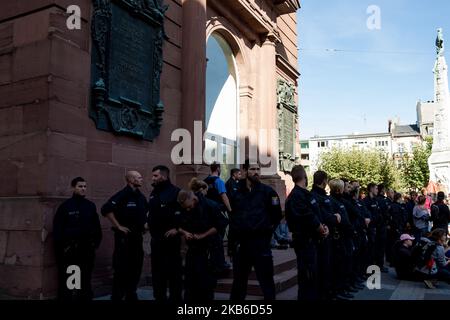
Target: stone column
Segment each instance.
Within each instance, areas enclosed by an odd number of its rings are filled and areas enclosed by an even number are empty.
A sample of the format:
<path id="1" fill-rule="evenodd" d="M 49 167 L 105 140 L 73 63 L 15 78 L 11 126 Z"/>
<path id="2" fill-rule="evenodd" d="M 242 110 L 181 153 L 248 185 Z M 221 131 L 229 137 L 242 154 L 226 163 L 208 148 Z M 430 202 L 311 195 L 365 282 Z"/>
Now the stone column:
<path id="1" fill-rule="evenodd" d="M 202 157 L 203 143 L 194 143 L 194 139 L 198 136 L 194 137 L 194 121 L 202 121 L 201 137 L 203 138 L 205 111 L 206 67 L 206 25 L 207 21 L 206 8 L 206 0 L 182 0 L 183 18 L 182 49 L 182 120 L 181 127 L 187 129 L 191 134 L 191 154 L 192 164 L 182 165 L 177 168 L 177 184 L 184 186 L 191 177 L 196 176 L 204 170 L 198 165 L 202 163 Z"/>
<path id="2" fill-rule="evenodd" d="M 260 69 L 259 67 L 260 79 L 260 96 L 258 110 L 260 116 L 259 127 L 266 130 L 268 143 L 260 143 L 261 153 L 264 156 L 271 156 L 272 166 L 275 175 L 278 170 L 278 142 L 277 119 L 277 112 L 276 105 L 277 101 L 276 92 L 277 86 L 276 63 L 276 44 L 277 38 L 273 35 L 269 34 L 262 45 L 261 50 Z M 272 134 L 276 132 L 276 135 Z"/>

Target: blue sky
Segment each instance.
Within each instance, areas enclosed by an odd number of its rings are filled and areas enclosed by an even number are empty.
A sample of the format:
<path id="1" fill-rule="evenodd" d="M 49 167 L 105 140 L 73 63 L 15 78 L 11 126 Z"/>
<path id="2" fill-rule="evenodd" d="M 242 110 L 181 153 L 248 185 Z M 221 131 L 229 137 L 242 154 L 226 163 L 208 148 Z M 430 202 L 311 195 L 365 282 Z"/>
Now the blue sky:
<path id="1" fill-rule="evenodd" d="M 388 119 L 399 116 L 401 124 L 416 123 L 416 103 L 418 99 L 424 101 L 433 99 L 433 75 L 432 70 L 436 55 L 434 43 L 438 26 L 444 29 L 447 62 L 450 63 L 450 0 L 371 0 L 301 0 L 302 7 L 298 13 L 299 57 L 299 68 L 301 75 L 299 82 L 299 104 L 300 138 L 306 139 L 314 135 L 331 135 L 358 132 L 386 132 Z M 368 30 L 366 23 L 369 16 L 366 12 L 369 5 L 376 5 L 380 8 L 381 18 L 381 30 Z M 349 50 L 351 52 L 333 52 L 325 49 Z"/>

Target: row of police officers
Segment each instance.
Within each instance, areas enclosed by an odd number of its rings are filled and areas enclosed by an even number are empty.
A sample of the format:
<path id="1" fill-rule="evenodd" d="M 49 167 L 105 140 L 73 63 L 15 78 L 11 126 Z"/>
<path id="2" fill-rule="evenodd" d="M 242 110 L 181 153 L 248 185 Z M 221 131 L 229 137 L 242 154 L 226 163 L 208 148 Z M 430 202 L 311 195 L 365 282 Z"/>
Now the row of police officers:
<path id="1" fill-rule="evenodd" d="M 114 236 L 112 300 L 137 300 L 137 289 L 141 276 L 143 261 L 143 234 L 148 230 L 151 235 L 151 264 L 154 298 L 158 301 L 182 301 L 184 291 L 184 300 L 190 302 L 209 301 L 213 299 L 216 280 L 212 259 L 214 244 L 228 225 L 233 257 L 233 281 L 230 300 L 241 301 L 246 298 L 248 277 L 253 267 L 266 301 L 275 299 L 274 269 L 271 248 L 272 235 L 282 218 L 282 211 L 279 196 L 273 188 L 260 182 L 260 165 L 246 161 L 243 167 L 244 178 L 238 181 L 228 195 L 229 205 L 228 215 L 223 215 L 221 204 L 206 197 L 204 193 L 181 189 L 171 183 L 169 169 L 165 166 L 158 166 L 152 169 L 152 191 L 148 200 L 140 191 L 144 180 L 137 170 L 126 173 L 126 186 L 107 201 L 101 208 L 101 214 L 111 222 Z M 383 265 L 387 238 L 387 214 L 391 206 L 381 187 L 369 183 L 367 197 L 361 201 L 359 195 L 359 183 L 333 179 L 329 181 L 326 173 L 322 171 L 315 172 L 311 192 L 307 188 L 309 182 L 303 166 L 295 166 L 291 173 L 295 186 L 285 201 L 285 215 L 293 240 L 298 266 L 299 300 L 332 299 L 349 299 L 356 290 L 361 289 L 368 265 L 376 264 L 385 272 Z M 66 300 L 78 299 L 85 300 L 92 299 L 91 278 L 95 257 L 95 250 L 99 247 L 102 237 L 100 223 L 95 205 L 85 198 L 87 182 L 80 178 L 72 180 L 73 196 L 59 207 L 54 218 L 54 236 L 59 275 L 58 298 Z M 81 271 L 81 288 L 68 289 L 68 266 L 77 265 Z M 182 251 L 182 242 L 188 244 L 183 266 Z M 325 192 L 328 185 L 331 193 Z"/>
<path id="2" fill-rule="evenodd" d="M 363 288 L 363 283 L 367 277 L 366 270 L 369 265 L 378 265 L 382 273 L 387 271 L 384 264 L 387 242 L 387 228 L 389 220 L 390 204 L 384 193 L 384 187 L 373 184 L 368 184 L 368 195 L 362 201 L 359 195 L 360 187 L 358 182 L 336 179 L 329 181 L 327 174 L 323 171 L 317 171 L 313 176 L 313 186 L 309 192 L 307 175 L 303 166 L 295 166 L 291 173 L 295 186 L 286 201 L 285 210 L 286 219 L 290 230 L 293 234 L 294 247 L 297 255 L 299 288 L 298 297 L 302 300 L 332 299 L 345 300 L 353 298 L 353 293 Z M 326 192 L 327 184 L 330 192 Z"/>
<path id="3" fill-rule="evenodd" d="M 141 276 L 143 261 L 143 234 L 148 230 L 151 235 L 151 264 L 154 298 L 158 301 L 182 301 L 184 291 L 184 300 L 190 302 L 209 301 L 213 299 L 216 281 L 211 260 L 212 249 L 217 237 L 229 224 L 229 233 L 233 241 L 233 281 L 231 299 L 237 301 L 245 300 L 248 278 L 253 266 L 266 300 L 275 300 L 275 286 L 273 278 L 273 263 L 270 246 L 272 235 L 282 217 L 279 195 L 269 186 L 260 182 L 260 165 L 246 161 L 243 167 L 245 178 L 238 182 L 229 196 L 230 207 L 229 218 L 223 214 L 220 204 L 206 197 L 203 193 L 180 189 L 171 183 L 169 169 L 163 165 L 152 169 L 152 191 L 148 200 L 140 191 L 143 184 L 143 178 L 138 171 L 129 171 L 126 175 L 126 186 L 107 201 L 101 208 L 101 214 L 111 222 L 114 236 L 112 300 L 137 300 L 137 289 Z M 58 298 L 62 300 L 92 300 L 91 277 L 95 259 L 95 251 L 101 243 L 102 235 L 98 214 L 94 203 L 86 199 L 86 181 L 79 177 L 72 180 L 73 196 L 59 206 L 54 218 L 54 237 L 59 276 Z M 81 269 L 81 286 L 74 288 L 67 285 L 70 277 L 69 267 L 75 265 Z M 181 241 L 186 241 L 188 247 L 183 265 Z"/>

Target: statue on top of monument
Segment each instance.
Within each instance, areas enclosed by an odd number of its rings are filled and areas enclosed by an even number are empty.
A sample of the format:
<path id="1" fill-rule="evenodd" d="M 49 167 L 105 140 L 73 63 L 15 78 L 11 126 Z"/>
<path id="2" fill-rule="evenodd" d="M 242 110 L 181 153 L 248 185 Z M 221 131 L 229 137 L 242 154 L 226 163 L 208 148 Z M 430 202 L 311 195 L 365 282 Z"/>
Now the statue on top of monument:
<path id="1" fill-rule="evenodd" d="M 442 28 L 438 28 L 438 32 L 436 40 L 436 46 L 437 54 L 438 56 L 442 56 L 444 53 L 444 45 L 443 32 Z"/>

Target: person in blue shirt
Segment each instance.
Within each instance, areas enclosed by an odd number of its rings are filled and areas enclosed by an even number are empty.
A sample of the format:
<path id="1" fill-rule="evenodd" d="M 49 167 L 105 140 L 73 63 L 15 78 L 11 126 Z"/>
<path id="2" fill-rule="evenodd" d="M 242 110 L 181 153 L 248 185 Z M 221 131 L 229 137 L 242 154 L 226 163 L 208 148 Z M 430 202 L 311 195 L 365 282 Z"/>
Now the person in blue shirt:
<path id="1" fill-rule="evenodd" d="M 214 162 L 210 166 L 211 173 L 204 181 L 208 186 L 206 197 L 210 200 L 214 201 L 218 204 L 221 211 L 226 218 L 228 218 L 227 212 L 232 212 L 229 199 L 227 195 L 227 190 L 224 182 L 220 177 L 220 164 Z M 231 265 L 225 260 L 224 247 L 223 242 L 226 230 L 224 229 L 218 231 L 212 238 L 211 245 L 213 246 L 211 252 L 211 260 L 215 270 L 216 275 L 221 275 L 231 268 Z"/>

